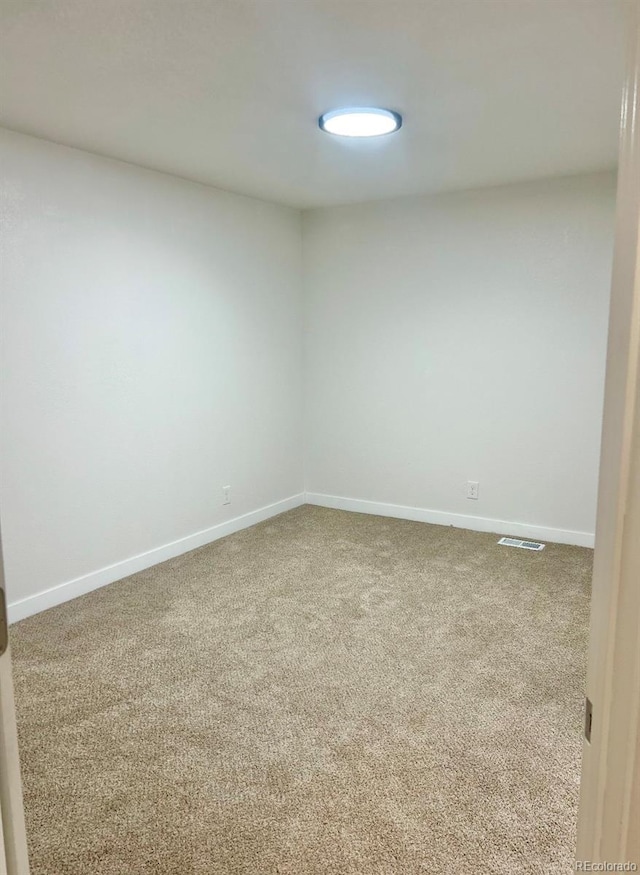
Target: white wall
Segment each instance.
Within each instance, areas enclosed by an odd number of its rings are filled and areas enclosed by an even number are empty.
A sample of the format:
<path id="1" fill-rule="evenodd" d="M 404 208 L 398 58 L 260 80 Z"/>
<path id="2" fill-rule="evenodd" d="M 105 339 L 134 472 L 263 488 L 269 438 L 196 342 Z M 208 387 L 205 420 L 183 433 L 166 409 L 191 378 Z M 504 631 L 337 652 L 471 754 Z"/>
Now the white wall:
<path id="1" fill-rule="evenodd" d="M 213 531 L 130 563 L 110 566 L 302 492 L 301 423 L 300 213 L 0 130 L 2 177 L 1 207 L 2 367 L 1 507 L 8 594 L 12 603 L 81 577 L 64 591 L 18 609 L 15 617 L 116 578 L 214 537 Z M 232 485 L 232 506 L 222 507 L 222 486 Z"/>
<path id="2" fill-rule="evenodd" d="M 614 177 L 608 174 L 569 178 L 487 190 L 306 212 L 303 225 L 306 308 L 306 486 L 312 501 L 490 530 L 589 544 L 594 530 L 614 212 Z M 480 500 L 466 499 L 466 481 L 480 481 Z"/>
<path id="3" fill-rule="evenodd" d="M 2 391 L 0 495 L 8 591 L 14 619 L 152 564 L 302 501 L 302 446 L 306 442 L 306 487 L 310 501 L 587 544 L 594 524 L 614 207 L 614 177 L 595 175 L 457 194 L 313 211 L 304 215 L 304 262 L 302 266 L 300 213 L 0 130 Z M 302 345 L 306 349 L 306 438 L 302 433 Z M 480 501 L 466 499 L 466 480 L 480 480 Z M 232 485 L 232 505 L 222 506 L 222 486 Z M 306 312 L 304 335 L 301 321 L 303 268 Z"/>

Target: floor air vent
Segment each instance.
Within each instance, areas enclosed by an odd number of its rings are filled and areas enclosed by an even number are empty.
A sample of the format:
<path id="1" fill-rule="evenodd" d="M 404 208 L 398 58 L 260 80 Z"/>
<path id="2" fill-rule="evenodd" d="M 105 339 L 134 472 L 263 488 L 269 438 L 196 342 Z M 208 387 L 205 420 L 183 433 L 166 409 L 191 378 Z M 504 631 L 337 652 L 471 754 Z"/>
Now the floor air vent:
<path id="1" fill-rule="evenodd" d="M 543 550 L 545 545 L 541 543 L 531 541 L 527 541 L 508 537 L 503 537 L 498 542 L 498 544 L 530 550 L 537 551 Z"/>

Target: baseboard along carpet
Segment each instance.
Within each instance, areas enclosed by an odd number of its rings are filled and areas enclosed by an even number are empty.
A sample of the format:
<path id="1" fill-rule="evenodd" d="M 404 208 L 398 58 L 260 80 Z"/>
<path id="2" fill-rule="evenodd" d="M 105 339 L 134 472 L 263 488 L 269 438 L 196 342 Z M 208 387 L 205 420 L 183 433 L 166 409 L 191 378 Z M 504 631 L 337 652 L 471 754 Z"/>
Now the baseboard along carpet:
<path id="1" fill-rule="evenodd" d="M 579 777 L 582 712 L 592 551 L 550 544 L 541 554 L 499 546 L 494 535 L 308 506 L 304 506 L 13 625 L 14 669 L 32 875 L 364 875 L 566 873 L 572 870 Z"/>

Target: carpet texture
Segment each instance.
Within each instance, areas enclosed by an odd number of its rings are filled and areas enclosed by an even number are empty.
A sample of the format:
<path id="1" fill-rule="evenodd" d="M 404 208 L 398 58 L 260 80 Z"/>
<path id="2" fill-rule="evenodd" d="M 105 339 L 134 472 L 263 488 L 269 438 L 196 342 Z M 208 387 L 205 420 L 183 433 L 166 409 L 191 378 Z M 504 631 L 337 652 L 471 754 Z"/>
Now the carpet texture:
<path id="1" fill-rule="evenodd" d="M 591 550 L 551 545 L 540 554 L 498 546 L 493 535 L 305 506 L 14 625 L 13 652 L 32 875 L 236 875 L 413 875 L 417 873 L 566 873 L 571 872 L 578 790 Z"/>

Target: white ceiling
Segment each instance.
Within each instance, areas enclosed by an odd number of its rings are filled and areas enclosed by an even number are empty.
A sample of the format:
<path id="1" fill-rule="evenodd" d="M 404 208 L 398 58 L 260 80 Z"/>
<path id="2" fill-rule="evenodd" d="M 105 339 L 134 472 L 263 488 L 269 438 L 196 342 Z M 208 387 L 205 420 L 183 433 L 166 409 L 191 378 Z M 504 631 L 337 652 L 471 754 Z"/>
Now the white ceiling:
<path id="1" fill-rule="evenodd" d="M 605 169 L 615 166 L 627 4 L 613 0 L 222 0 L 0 0 L 0 125 L 227 189 L 300 207 L 353 202 Z M 379 105 L 402 112 L 405 125 L 398 134 L 372 141 L 341 141 L 319 131 L 315 123 L 320 112 L 344 104 Z"/>

